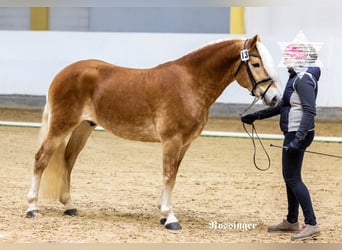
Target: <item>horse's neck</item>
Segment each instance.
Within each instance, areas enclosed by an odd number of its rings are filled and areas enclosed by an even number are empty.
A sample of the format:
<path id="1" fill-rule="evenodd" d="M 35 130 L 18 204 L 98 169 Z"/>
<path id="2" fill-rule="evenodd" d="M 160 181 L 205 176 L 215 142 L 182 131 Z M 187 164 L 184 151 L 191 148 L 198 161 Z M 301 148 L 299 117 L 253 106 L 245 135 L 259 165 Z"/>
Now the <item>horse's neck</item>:
<path id="1" fill-rule="evenodd" d="M 204 105 L 209 108 L 215 101 L 223 91 L 234 79 L 234 71 L 238 67 L 236 66 L 239 62 L 240 54 L 239 50 L 241 46 L 239 41 L 230 40 L 232 41 L 228 41 L 207 46 L 183 57 L 180 60 L 187 68 L 193 80 L 191 83 L 199 98 L 204 101 Z"/>

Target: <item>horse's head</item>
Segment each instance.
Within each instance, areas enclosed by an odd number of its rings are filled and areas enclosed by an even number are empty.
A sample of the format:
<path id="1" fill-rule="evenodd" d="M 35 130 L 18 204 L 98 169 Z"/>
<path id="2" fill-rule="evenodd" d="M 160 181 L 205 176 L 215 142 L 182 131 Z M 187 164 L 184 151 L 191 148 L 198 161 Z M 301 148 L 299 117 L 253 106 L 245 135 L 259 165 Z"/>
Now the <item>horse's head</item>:
<path id="1" fill-rule="evenodd" d="M 271 106 L 275 106 L 280 99 L 280 94 L 277 85 L 278 78 L 276 69 L 274 65 L 273 60 L 270 54 L 264 45 L 260 41 L 258 34 L 251 39 L 248 39 L 242 42 L 241 51 L 241 58 L 237 68 L 234 76 L 237 81 L 242 87 L 246 88 L 250 91 L 251 95 L 261 98 L 265 104 Z"/>

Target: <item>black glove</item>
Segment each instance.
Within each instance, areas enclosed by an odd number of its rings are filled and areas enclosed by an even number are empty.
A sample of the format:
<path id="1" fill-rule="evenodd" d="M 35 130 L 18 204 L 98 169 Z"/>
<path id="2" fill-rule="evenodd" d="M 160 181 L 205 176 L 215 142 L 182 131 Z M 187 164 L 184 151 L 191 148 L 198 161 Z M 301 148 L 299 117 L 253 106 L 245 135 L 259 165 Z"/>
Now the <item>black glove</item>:
<path id="1" fill-rule="evenodd" d="M 258 119 L 258 115 L 255 113 L 251 113 L 253 114 L 248 114 L 244 116 L 241 117 L 241 121 L 244 123 L 251 124 L 253 124 L 254 121 Z"/>
<path id="2" fill-rule="evenodd" d="M 287 147 L 286 151 L 289 152 L 293 152 L 297 150 L 299 150 L 299 149 L 301 145 L 301 141 L 297 138 L 296 138 L 290 142 L 286 147 Z"/>

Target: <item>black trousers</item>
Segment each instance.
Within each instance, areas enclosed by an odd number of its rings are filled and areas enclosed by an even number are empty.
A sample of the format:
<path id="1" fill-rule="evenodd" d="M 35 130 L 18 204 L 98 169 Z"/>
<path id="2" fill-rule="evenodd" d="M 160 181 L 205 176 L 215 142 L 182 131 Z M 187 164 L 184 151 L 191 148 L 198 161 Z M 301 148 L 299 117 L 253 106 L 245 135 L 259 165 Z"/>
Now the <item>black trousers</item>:
<path id="1" fill-rule="evenodd" d="M 307 135 L 305 139 L 301 144 L 301 149 L 293 152 L 287 152 L 286 149 L 283 149 L 282 154 L 282 171 L 286 186 L 288 205 L 288 211 L 287 218 L 288 222 L 293 223 L 298 222 L 298 210 L 300 205 L 303 211 L 304 219 L 305 224 L 316 225 L 316 220 L 311 200 L 309 191 L 304 183 L 302 179 L 301 173 L 303 160 L 304 156 L 304 150 L 310 145 L 313 140 L 314 136 L 314 131 L 310 131 Z M 295 137 L 295 132 L 288 132 L 284 134 L 285 138 L 283 143 L 283 147 L 289 144 Z"/>

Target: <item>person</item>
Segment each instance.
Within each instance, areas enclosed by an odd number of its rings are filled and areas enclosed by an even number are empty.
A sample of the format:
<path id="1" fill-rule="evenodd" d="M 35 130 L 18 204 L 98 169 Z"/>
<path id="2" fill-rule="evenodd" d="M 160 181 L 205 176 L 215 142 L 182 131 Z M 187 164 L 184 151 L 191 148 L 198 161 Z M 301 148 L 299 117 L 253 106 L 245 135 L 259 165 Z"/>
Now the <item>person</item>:
<path id="1" fill-rule="evenodd" d="M 269 232 L 297 232 L 291 235 L 292 240 L 304 239 L 318 236 L 320 233 L 320 229 L 317 223 L 309 191 L 302 179 L 301 174 L 302 166 L 305 150 L 313 141 L 315 124 L 314 119 L 316 112 L 317 83 L 320 77 L 320 68 L 314 64 L 317 59 L 317 53 L 314 47 L 307 44 L 291 43 L 285 49 L 283 55 L 283 61 L 289 72 L 289 78 L 280 101 L 276 106 L 255 112 L 241 117 L 242 123 L 253 124 L 254 120 L 259 120 L 271 117 L 280 114 L 280 127 L 284 135 L 282 155 L 282 172 L 286 188 L 288 207 L 287 215 L 280 224 L 267 227 Z M 298 222 L 299 204 L 302 208 L 305 224 L 300 231 Z"/>

